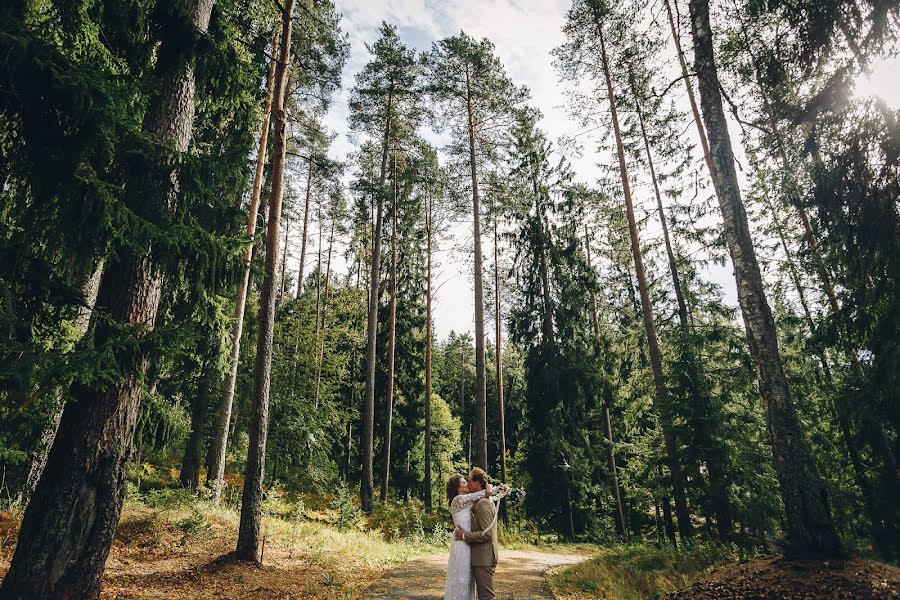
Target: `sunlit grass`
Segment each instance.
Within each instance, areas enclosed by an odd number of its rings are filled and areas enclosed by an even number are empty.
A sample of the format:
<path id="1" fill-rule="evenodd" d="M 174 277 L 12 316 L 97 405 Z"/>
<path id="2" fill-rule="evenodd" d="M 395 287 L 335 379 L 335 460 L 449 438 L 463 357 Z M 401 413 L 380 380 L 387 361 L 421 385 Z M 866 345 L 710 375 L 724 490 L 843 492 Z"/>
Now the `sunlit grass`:
<path id="1" fill-rule="evenodd" d="M 595 556 L 584 562 L 557 570 L 551 576 L 551 586 L 559 597 L 566 600 L 580 600 L 590 598 L 602 598 L 610 600 L 641 600 L 658 598 L 664 594 L 680 590 L 705 577 L 718 565 L 736 560 L 736 551 L 732 547 L 708 543 L 697 543 L 677 550 L 648 544 L 625 545 L 601 549 Z"/>

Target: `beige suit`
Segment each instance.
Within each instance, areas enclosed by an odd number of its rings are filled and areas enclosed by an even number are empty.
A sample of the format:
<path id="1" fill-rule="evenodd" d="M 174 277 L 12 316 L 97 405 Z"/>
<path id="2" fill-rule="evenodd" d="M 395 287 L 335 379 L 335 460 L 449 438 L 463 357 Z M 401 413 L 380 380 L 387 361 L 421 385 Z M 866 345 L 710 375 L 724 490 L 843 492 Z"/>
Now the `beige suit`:
<path id="1" fill-rule="evenodd" d="M 494 522 L 494 504 L 488 497 L 477 501 L 472 510 L 472 531 L 464 533 L 463 538 L 469 545 L 471 552 L 471 563 L 478 593 L 479 600 L 493 600 L 495 596 L 493 589 L 493 580 L 498 558 L 497 526 Z M 489 526 L 491 530 L 485 531 Z"/>

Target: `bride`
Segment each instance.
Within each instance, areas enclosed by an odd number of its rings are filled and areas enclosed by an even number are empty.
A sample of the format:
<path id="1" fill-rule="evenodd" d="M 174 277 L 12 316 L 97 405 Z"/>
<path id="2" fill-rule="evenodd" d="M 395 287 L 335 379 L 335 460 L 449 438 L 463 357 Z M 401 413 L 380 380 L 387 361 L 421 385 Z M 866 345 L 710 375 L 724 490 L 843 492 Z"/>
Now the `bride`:
<path id="1" fill-rule="evenodd" d="M 451 547 L 445 589 L 444 600 L 476 600 L 476 588 L 471 566 L 470 549 L 467 543 L 462 540 L 454 540 Z M 459 474 L 452 475 L 446 485 L 446 490 L 449 508 L 455 526 L 462 528 L 466 532 L 471 531 L 472 513 L 471 509 L 476 502 L 484 497 L 491 498 L 492 494 L 492 487 L 488 484 L 485 489 L 470 493 L 466 478 Z M 491 526 L 497 526 L 495 521 Z"/>

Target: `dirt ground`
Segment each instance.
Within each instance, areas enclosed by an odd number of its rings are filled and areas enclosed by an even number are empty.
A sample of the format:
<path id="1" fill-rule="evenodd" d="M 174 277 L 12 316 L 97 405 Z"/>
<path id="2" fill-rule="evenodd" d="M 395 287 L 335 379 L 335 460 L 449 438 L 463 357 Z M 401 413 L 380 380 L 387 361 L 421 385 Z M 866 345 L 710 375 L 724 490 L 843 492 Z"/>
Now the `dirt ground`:
<path id="1" fill-rule="evenodd" d="M 553 600 L 554 596 L 550 590 L 544 575 L 548 569 L 585 560 L 583 556 L 507 550 L 500 550 L 500 560 L 495 577 L 495 590 L 498 600 Z M 408 562 L 390 571 L 363 593 L 362 598 L 368 600 L 441 600 L 444 596 L 444 584 L 448 557 L 444 555 Z"/>
<path id="2" fill-rule="evenodd" d="M 668 596 L 668 600 L 712 600 L 731 599 L 754 600 L 867 600 L 900 599 L 900 569 L 880 563 L 856 558 L 844 561 L 838 560 L 789 560 L 781 558 L 766 558 L 739 564 L 726 565 L 717 569 L 706 579 L 684 590 Z"/>

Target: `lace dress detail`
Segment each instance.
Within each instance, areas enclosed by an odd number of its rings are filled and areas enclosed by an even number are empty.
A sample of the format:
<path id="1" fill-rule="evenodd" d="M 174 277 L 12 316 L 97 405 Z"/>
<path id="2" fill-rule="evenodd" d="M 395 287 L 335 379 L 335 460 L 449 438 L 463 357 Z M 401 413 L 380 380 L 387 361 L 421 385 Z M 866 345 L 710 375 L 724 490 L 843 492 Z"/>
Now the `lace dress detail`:
<path id="1" fill-rule="evenodd" d="M 461 540 L 453 540 L 451 547 L 445 589 L 444 600 L 476 600 L 476 591 L 474 579 L 472 575 L 470 549 L 467 543 Z M 475 502 L 485 497 L 484 491 L 480 491 L 456 496 L 451 503 L 450 510 L 454 524 L 466 531 L 471 531 L 472 514 L 471 509 Z"/>

